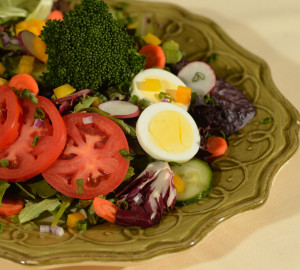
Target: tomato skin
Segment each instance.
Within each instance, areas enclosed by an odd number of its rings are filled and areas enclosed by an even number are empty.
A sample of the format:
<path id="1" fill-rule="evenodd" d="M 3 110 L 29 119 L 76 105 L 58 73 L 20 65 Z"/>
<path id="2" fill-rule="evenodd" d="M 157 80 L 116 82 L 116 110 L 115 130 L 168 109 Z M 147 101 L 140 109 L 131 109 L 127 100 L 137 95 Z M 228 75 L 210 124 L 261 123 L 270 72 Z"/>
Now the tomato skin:
<path id="1" fill-rule="evenodd" d="M 105 195 L 117 188 L 123 180 L 126 174 L 129 164 L 120 153 L 119 151 L 123 149 L 129 149 L 127 140 L 123 132 L 119 126 L 111 120 L 95 113 L 82 113 L 69 114 L 63 117 L 66 125 L 68 136 L 66 146 L 60 157 L 45 171 L 41 174 L 49 184 L 60 192 L 70 197 L 84 199 L 91 199 L 99 195 Z M 86 124 L 83 123 L 83 119 L 87 117 L 92 117 L 94 123 Z M 82 192 L 78 192 L 78 179 L 82 179 Z"/>
<path id="2" fill-rule="evenodd" d="M 0 144 L 0 152 L 4 151 L 7 147 L 13 143 L 19 135 L 20 129 L 22 125 L 22 109 L 18 99 L 16 95 L 10 87 L 4 86 L 0 86 Z"/>
<path id="3" fill-rule="evenodd" d="M 37 96 L 38 100 L 38 105 L 33 105 L 29 99 L 21 100 L 21 104 L 23 109 L 24 122 L 20 134 L 13 144 L 0 153 L 0 159 L 7 159 L 10 165 L 5 168 L 0 167 L 0 179 L 9 182 L 19 182 L 27 180 L 39 174 L 48 168 L 59 156 L 65 146 L 66 138 L 66 128 L 63 119 L 53 103 L 45 97 Z M 41 108 L 45 113 L 44 123 L 41 128 L 34 127 L 34 114 L 36 106 L 37 107 Z M 35 135 L 39 136 L 40 138 L 36 146 L 32 146 L 33 139 Z"/>

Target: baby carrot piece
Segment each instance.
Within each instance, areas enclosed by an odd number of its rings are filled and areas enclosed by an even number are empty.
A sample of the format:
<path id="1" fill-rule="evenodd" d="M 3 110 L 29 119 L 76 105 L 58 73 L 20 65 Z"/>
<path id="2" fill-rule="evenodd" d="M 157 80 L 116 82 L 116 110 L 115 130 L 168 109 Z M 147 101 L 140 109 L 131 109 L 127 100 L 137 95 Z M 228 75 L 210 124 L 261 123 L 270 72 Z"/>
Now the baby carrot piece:
<path id="1" fill-rule="evenodd" d="M 9 87 L 13 87 L 20 91 L 24 91 L 22 90 L 27 89 L 29 90 L 35 95 L 37 95 L 39 92 L 38 84 L 37 83 L 33 77 L 31 75 L 27 74 L 23 73 L 25 74 L 18 74 L 12 77 L 8 85 Z"/>
<path id="2" fill-rule="evenodd" d="M 0 216 L 10 216 L 19 214 L 21 210 L 22 210 L 24 206 L 24 202 L 20 199 L 16 198 L 4 197 L 2 200 L 0 208 Z"/>
<path id="3" fill-rule="evenodd" d="M 163 69 L 165 67 L 166 59 L 163 49 L 161 47 L 157 45 L 149 44 L 150 45 L 146 45 L 140 49 L 139 53 L 142 54 L 144 54 L 146 57 L 146 63 L 144 67 L 146 69 L 154 67 L 158 67 Z"/>
<path id="4" fill-rule="evenodd" d="M 47 20 L 63 20 L 63 16 L 64 16 L 62 12 L 59 10 L 53 10 L 49 15 L 47 18 Z"/>
<path id="5" fill-rule="evenodd" d="M 112 223 L 114 223 L 115 222 L 116 214 L 119 208 L 116 205 L 109 201 L 105 199 L 97 197 L 95 197 L 93 201 L 93 208 L 95 213 L 102 218 Z"/>
<path id="6" fill-rule="evenodd" d="M 212 154 L 210 157 L 216 157 L 222 155 L 226 152 L 227 148 L 228 148 L 227 143 L 225 139 L 221 137 L 210 137 L 212 138 L 208 138 L 206 145 L 206 150 Z"/>

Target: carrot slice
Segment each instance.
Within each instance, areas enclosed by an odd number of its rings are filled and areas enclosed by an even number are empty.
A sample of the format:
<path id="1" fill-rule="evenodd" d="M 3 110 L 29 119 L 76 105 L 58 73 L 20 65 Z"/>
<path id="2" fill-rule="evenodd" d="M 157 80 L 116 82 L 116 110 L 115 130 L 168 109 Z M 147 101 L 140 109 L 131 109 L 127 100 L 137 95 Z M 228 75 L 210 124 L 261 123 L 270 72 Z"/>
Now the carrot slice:
<path id="1" fill-rule="evenodd" d="M 18 74 L 12 77 L 8 85 L 9 87 L 13 87 L 20 91 L 22 91 L 25 89 L 26 89 L 30 90 L 33 94 L 37 95 L 39 92 L 39 88 L 37 83 L 33 77 L 31 75 L 23 73 L 24 74 Z"/>
<path id="2" fill-rule="evenodd" d="M 0 216 L 10 216 L 19 214 L 21 210 L 22 210 L 24 206 L 24 202 L 20 199 L 16 198 L 6 197 L 2 199 L 2 200 L 0 208 Z"/>
<path id="3" fill-rule="evenodd" d="M 105 199 L 97 197 L 95 197 L 93 201 L 93 208 L 96 214 L 102 218 L 112 223 L 114 223 L 116 218 L 116 214 L 119 208 L 116 205 L 109 201 Z"/>
<path id="4" fill-rule="evenodd" d="M 216 157 L 222 155 L 226 152 L 227 148 L 228 148 L 227 143 L 225 139 L 221 137 L 210 137 L 212 138 L 208 138 L 206 145 L 206 150 L 212 154 L 210 157 Z"/>
<path id="5" fill-rule="evenodd" d="M 146 57 L 146 63 L 144 67 L 146 69 L 154 67 L 158 67 L 163 69 L 165 67 L 166 59 L 163 49 L 161 47 L 157 45 L 149 44 L 150 45 L 146 45 L 140 49 L 139 53 L 142 54 L 144 54 Z"/>
<path id="6" fill-rule="evenodd" d="M 59 10 L 53 10 L 49 15 L 47 18 L 47 20 L 63 20 L 63 16 L 64 16 L 62 12 Z"/>

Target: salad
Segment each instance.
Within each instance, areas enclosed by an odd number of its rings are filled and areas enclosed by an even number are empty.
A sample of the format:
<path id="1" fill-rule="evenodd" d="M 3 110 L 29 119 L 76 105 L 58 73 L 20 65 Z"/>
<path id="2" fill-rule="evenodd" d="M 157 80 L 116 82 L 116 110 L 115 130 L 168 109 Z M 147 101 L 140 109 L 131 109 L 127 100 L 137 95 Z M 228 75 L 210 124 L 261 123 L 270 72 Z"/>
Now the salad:
<path id="1" fill-rule="evenodd" d="M 109 222 L 122 226 L 136 226 L 149 227 L 159 224 L 163 215 L 171 211 L 174 206 L 184 206 L 198 201 L 209 195 L 213 182 L 213 175 L 209 163 L 228 152 L 228 137 L 246 126 L 255 116 L 255 109 L 243 93 L 223 79 L 217 76 L 209 64 L 217 59 L 217 55 L 195 61 L 189 61 L 185 56 L 184 50 L 174 39 L 162 40 L 149 30 L 146 34 L 126 12 L 126 4 L 122 3 L 110 7 L 102 0 L 84 0 L 74 7 L 70 1 L 41 1 L 33 8 L 7 7 L 6 16 L 1 17 L 0 44 L 0 215 L 8 221 L 22 224 L 32 221 L 40 225 L 40 231 L 62 235 L 66 226 L 83 230 L 100 223 Z"/>

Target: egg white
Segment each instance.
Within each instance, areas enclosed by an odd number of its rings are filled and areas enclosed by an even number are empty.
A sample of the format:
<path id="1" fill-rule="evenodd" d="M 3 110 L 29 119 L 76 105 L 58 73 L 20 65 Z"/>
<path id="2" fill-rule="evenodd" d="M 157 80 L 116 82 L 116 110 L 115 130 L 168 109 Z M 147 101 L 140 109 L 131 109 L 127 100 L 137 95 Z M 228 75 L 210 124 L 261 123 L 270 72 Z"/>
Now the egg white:
<path id="1" fill-rule="evenodd" d="M 188 112 L 181 108 L 171 103 L 160 102 L 151 105 L 146 108 L 141 114 L 137 122 L 136 129 L 137 138 L 139 143 L 145 152 L 154 158 L 158 160 L 169 161 L 173 161 L 178 163 L 182 163 L 186 162 L 195 156 L 199 149 L 201 140 L 198 128 L 194 120 Z M 193 134 L 193 141 L 191 146 L 184 152 L 176 154 L 170 153 L 165 151 L 161 148 L 156 145 L 151 138 L 149 130 L 150 123 L 154 116 L 163 111 L 174 111 L 179 113 L 185 117 L 191 125 Z"/>
<path id="2" fill-rule="evenodd" d="M 155 94 L 155 92 L 149 91 L 143 91 L 139 89 L 139 84 L 147 79 L 152 78 L 156 78 L 162 80 L 168 81 L 168 83 L 173 85 L 175 89 L 173 90 L 176 90 L 178 86 L 182 86 L 186 87 L 186 84 L 180 79 L 175 75 L 165 70 L 157 68 L 151 68 L 142 71 L 135 76 L 132 82 L 131 93 L 132 96 L 135 95 L 140 99 L 146 99 L 150 101 L 152 103 L 161 102 L 159 101 L 155 101 L 151 96 Z M 189 104 L 184 104 L 175 102 L 171 102 L 174 104 L 182 108 L 187 111 L 189 106 Z M 160 92 L 165 92 L 163 88 Z"/>

